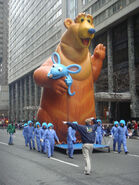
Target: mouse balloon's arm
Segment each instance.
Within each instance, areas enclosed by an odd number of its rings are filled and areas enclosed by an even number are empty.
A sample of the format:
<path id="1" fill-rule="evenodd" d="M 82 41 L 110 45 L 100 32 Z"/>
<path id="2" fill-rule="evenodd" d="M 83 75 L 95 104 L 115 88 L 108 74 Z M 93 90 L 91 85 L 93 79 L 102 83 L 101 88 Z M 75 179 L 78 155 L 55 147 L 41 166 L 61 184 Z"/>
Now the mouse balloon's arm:
<path id="1" fill-rule="evenodd" d="M 69 73 L 66 77 L 65 81 L 68 87 L 68 93 L 71 97 L 72 96 L 76 93 L 75 92 L 71 93 L 71 86 L 73 81 L 71 76 L 70 75 Z"/>

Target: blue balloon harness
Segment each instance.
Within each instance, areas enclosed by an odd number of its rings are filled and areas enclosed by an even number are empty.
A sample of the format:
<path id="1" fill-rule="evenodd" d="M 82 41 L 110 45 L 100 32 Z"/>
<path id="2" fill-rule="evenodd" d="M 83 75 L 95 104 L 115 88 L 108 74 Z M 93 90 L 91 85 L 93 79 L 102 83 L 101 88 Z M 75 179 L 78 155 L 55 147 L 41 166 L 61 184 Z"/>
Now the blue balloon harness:
<path id="1" fill-rule="evenodd" d="M 75 95 L 75 92 L 71 93 L 71 86 L 73 81 L 72 78 L 69 73 L 74 74 L 79 73 L 81 70 L 81 66 L 77 64 L 74 64 L 67 66 L 62 65 L 61 62 L 59 54 L 56 52 L 54 52 L 51 57 L 52 59 L 53 65 L 50 70 L 47 76 L 49 77 L 47 78 L 54 79 L 58 79 L 65 76 L 66 77 L 65 82 L 67 84 L 68 88 L 68 94 L 71 96 Z M 56 61 L 55 59 L 56 57 Z"/>

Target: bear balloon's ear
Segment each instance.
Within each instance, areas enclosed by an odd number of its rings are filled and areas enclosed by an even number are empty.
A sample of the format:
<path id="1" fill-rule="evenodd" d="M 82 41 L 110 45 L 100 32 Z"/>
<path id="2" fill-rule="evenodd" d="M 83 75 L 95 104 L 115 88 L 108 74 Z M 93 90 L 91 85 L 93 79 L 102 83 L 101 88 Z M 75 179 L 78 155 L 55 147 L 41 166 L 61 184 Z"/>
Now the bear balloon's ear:
<path id="1" fill-rule="evenodd" d="M 68 29 L 73 22 L 72 19 L 68 18 L 66 18 L 64 22 L 65 27 Z"/>

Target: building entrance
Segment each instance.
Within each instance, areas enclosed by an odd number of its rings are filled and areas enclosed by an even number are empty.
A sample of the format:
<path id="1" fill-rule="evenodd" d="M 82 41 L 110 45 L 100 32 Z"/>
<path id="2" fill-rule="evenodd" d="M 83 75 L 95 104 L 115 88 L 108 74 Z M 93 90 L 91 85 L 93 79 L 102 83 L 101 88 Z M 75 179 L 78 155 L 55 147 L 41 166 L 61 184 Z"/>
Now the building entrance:
<path id="1" fill-rule="evenodd" d="M 125 119 L 123 120 L 127 121 L 131 119 L 130 112 L 130 102 L 112 102 L 111 105 L 111 116 L 112 120 L 118 120 L 118 121 L 122 119 Z"/>

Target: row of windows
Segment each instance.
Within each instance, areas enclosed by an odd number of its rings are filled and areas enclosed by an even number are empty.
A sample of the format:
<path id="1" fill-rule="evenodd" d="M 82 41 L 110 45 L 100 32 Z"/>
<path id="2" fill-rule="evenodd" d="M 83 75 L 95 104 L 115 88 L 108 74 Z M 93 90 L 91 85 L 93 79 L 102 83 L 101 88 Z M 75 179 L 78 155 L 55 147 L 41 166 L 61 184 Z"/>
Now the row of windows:
<path id="1" fill-rule="evenodd" d="M 118 1 L 108 8 L 95 17 L 94 18 L 94 22 L 95 26 L 99 24 L 105 20 L 119 11 L 135 1 L 137 0 L 120 0 Z M 104 4 L 100 4 L 100 2 L 101 1 L 97 1 L 96 3 L 92 5 L 89 9 L 86 10 L 86 13 L 90 13 L 91 11 L 92 16 L 94 12 L 101 8 L 101 6 L 100 5 L 104 6 L 102 5 Z M 108 0 L 104 2 L 105 3 L 109 2 L 108 1 Z M 96 6 L 93 5 L 97 4 L 96 5 Z"/>
<path id="2" fill-rule="evenodd" d="M 17 33 L 17 31 L 20 33 L 18 30 L 22 26 L 23 26 L 21 30 L 25 29 L 27 27 L 25 26 L 30 26 L 31 28 L 32 24 L 34 25 L 41 21 L 41 18 L 42 20 L 43 16 L 45 16 L 45 21 L 50 14 L 51 16 L 51 14 L 60 4 L 60 0 L 55 4 L 51 4 L 51 5 L 48 9 L 45 3 L 42 7 L 36 7 L 36 3 L 34 7 L 31 7 L 30 11 L 28 12 L 31 14 L 27 15 L 29 14 L 25 11 L 22 11 L 23 15 L 24 16 L 18 16 L 16 20 L 15 21 L 13 20 L 13 19 L 10 22 L 10 24 L 11 30 L 15 31 L 13 33 L 14 36 L 14 33 Z M 13 23 L 12 25 L 12 21 L 13 21 L 14 21 L 14 22 Z M 11 28 L 14 27 L 14 30 Z M 50 5 L 50 0 L 49 3 Z M 47 16 L 44 15 L 46 15 L 47 13 Z"/>
<path id="3" fill-rule="evenodd" d="M 20 28 L 23 23 L 24 25 L 25 26 L 32 23 L 32 22 L 36 23 L 41 20 L 42 15 L 46 14 L 53 6 L 56 10 L 56 6 L 60 4 L 61 0 L 59 0 L 56 4 L 52 4 L 52 0 L 48 2 L 44 1 L 41 1 L 41 3 L 38 1 L 29 7 L 26 5 L 22 6 L 22 8 L 24 9 L 20 10 L 20 14 L 17 17 L 15 14 L 15 18 L 11 16 L 9 17 L 11 17 L 10 21 L 10 25 L 11 29 L 13 27 L 17 29 L 16 31 Z M 26 11 L 26 6 L 29 9 L 27 10 Z"/>
<path id="4" fill-rule="evenodd" d="M 120 10 L 126 7 L 126 0 L 120 0 L 114 4 L 104 11 L 95 17 L 94 18 L 94 24 L 97 25 L 104 21 L 104 20 L 108 18 L 119 11 Z"/>
<path id="5" fill-rule="evenodd" d="M 82 0 L 82 5 L 84 6 L 90 2 L 92 0 Z"/>
<path id="6" fill-rule="evenodd" d="M 54 21 L 54 18 L 52 17 L 49 18 L 50 15 L 52 15 L 51 9 L 47 13 L 45 5 L 43 9 L 44 10 L 43 14 L 45 14 L 41 17 L 39 13 L 43 11 L 42 10 L 36 15 L 33 16 L 33 14 L 29 17 L 28 17 L 27 21 L 26 19 L 22 19 L 25 20 L 22 25 L 18 24 L 16 24 L 16 26 L 14 26 L 14 29 L 11 28 L 10 37 L 10 38 L 12 45 L 14 45 L 15 37 L 17 40 L 20 35 L 20 39 L 25 37 L 27 34 L 27 38 L 32 35 L 32 32 L 33 34 L 35 29 L 35 33 L 45 22 L 48 22 L 48 25 L 52 22 L 50 21 Z M 55 16 L 55 19 L 62 13 L 58 11 Z M 57 6 L 60 4 L 56 3 L 56 6 L 53 6 L 57 8 Z M 19 30 L 17 29 L 16 31 L 16 27 L 20 28 Z M 31 17 L 34 20 L 32 21 L 31 22 Z M 11 31 L 13 30 L 13 32 Z M 36 11 L 35 12 L 36 14 Z M 47 20 L 48 18 L 48 21 Z"/>
<path id="7" fill-rule="evenodd" d="M 38 37 L 37 36 L 36 34 L 36 41 L 34 36 L 33 38 L 32 36 L 32 40 L 29 39 L 23 46 L 16 50 L 15 56 L 12 51 L 11 53 L 10 51 L 10 55 L 11 57 L 10 59 L 10 63 L 13 63 L 13 60 L 15 65 L 16 61 L 19 62 L 21 61 L 19 60 L 25 58 L 25 56 L 26 56 L 33 51 L 36 53 L 38 53 L 38 49 L 43 43 L 47 42 L 49 47 L 49 45 L 50 45 L 52 41 L 49 40 L 52 38 L 58 39 L 60 38 L 60 34 L 53 36 L 55 31 L 60 28 L 61 22 L 62 24 L 61 18 L 57 23 L 52 26 L 47 32 L 42 33 L 42 35 Z M 50 36 L 50 30 L 52 34 Z M 45 29 L 44 30 L 45 32 Z M 54 42 L 54 39 L 53 40 Z"/>
<path id="8" fill-rule="evenodd" d="M 9 68 L 9 77 L 11 81 L 15 79 L 18 79 L 21 74 L 21 70 L 23 75 L 23 73 L 25 73 L 29 72 L 31 69 L 32 71 L 32 64 L 35 65 L 37 64 L 38 65 L 42 63 L 47 58 L 53 53 L 51 52 L 54 52 L 56 48 L 58 43 L 59 43 L 59 40 L 53 44 L 51 44 L 53 45 L 49 47 L 49 50 L 45 51 L 44 51 L 37 56 L 36 56 L 30 60 L 29 64 L 27 60 L 26 65 L 22 66 L 19 67 L 21 68 L 16 69 L 18 68 Z M 22 62 L 24 63 L 25 62 L 25 58 Z M 28 69 L 28 72 L 27 70 Z"/>
<path id="9" fill-rule="evenodd" d="M 51 46 L 55 41 L 59 40 L 59 39 L 61 35 L 61 31 L 59 31 L 59 32 L 54 35 L 53 35 L 47 40 L 38 45 L 32 52 L 28 51 L 29 52 L 25 54 L 23 58 L 23 55 L 20 55 L 14 59 L 14 62 L 10 63 L 10 68 L 14 68 L 15 70 L 19 68 L 29 61 L 31 62 L 31 60 L 37 56 L 42 52 L 46 51 L 50 45 Z M 23 61 L 24 59 L 24 63 Z"/>
<path id="10" fill-rule="evenodd" d="M 25 29 L 21 29 L 23 30 L 22 33 L 22 37 L 20 36 L 21 38 L 20 39 L 25 39 L 21 41 L 26 42 L 27 42 L 27 40 L 34 38 L 32 37 L 36 38 L 43 32 L 45 31 L 43 30 L 47 30 L 50 25 L 60 16 L 61 16 L 62 12 L 61 8 L 59 11 L 58 11 L 51 17 L 50 18 L 47 22 L 46 19 L 47 21 L 47 17 L 44 17 L 46 18 L 42 20 L 45 22 L 40 21 L 42 22 L 38 22 L 38 24 L 34 25 L 34 28 L 32 24 L 32 30 L 30 30 L 30 26 L 29 25 L 25 27 L 27 28 Z M 12 34 L 10 37 L 10 47 L 12 50 L 13 46 L 15 50 L 15 46 L 14 46 L 16 42 L 16 46 L 17 48 L 21 46 L 21 42 L 20 41 L 18 37 L 18 35 L 14 34 L 16 35 L 12 37 Z M 43 24 L 40 24 L 41 23 Z"/>
<path id="11" fill-rule="evenodd" d="M 101 8 L 102 7 L 109 2 L 111 1 L 109 0 L 97 0 L 99 1 L 95 1 L 97 2 L 93 4 L 91 8 L 91 14 L 95 14 L 93 13 L 95 12 Z"/>
<path id="12" fill-rule="evenodd" d="M 30 37 L 25 37 L 24 40 L 18 41 L 20 40 L 16 40 L 16 44 L 17 43 L 15 47 L 14 47 L 12 51 L 12 48 L 11 47 L 10 53 L 12 53 L 12 55 L 16 54 L 18 51 L 22 50 L 23 53 L 24 49 L 29 48 L 31 44 L 36 42 L 39 39 L 37 38 L 41 38 L 43 35 L 43 39 L 46 39 L 48 36 L 51 30 L 52 33 L 55 29 L 59 28 L 59 27 L 61 23 L 61 21 L 57 21 L 57 23 L 54 23 L 55 16 L 60 16 L 62 14 L 61 9 L 57 12 L 57 14 L 52 17 L 52 19 L 48 20 L 52 23 L 50 25 L 51 27 L 48 26 L 49 22 L 48 22 L 42 26 L 41 25 L 38 31 L 34 31 L 34 33 L 32 30 L 32 37 L 28 38 Z M 51 21 L 53 20 L 53 24 Z M 11 46 L 11 45 L 10 43 L 10 48 Z M 11 43 L 11 41 L 9 42 Z"/>
<path id="13" fill-rule="evenodd" d="M 17 17 L 22 15 L 23 17 L 23 12 L 26 12 L 28 18 L 29 15 L 27 14 L 31 12 L 29 11 L 32 11 L 32 9 L 34 6 L 34 5 L 38 6 L 39 9 L 40 3 L 44 0 L 32 1 L 26 1 L 23 5 L 22 0 L 21 0 L 19 1 L 18 2 L 14 4 L 10 1 L 9 4 L 10 14 L 10 18 L 11 18 L 13 22 L 17 19 Z"/>

